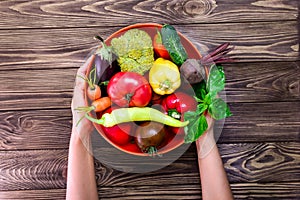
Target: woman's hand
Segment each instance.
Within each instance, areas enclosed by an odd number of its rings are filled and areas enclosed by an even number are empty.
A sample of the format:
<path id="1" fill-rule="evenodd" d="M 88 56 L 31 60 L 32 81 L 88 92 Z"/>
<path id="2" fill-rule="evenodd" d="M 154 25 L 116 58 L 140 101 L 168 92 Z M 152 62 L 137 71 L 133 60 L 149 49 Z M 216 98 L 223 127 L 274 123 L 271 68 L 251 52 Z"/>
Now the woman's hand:
<path id="1" fill-rule="evenodd" d="M 213 129 L 214 121 L 208 114 L 206 117 L 206 118 L 208 125 L 207 131 L 201 136 L 199 138 L 196 142 L 197 150 L 198 154 L 198 158 L 201 159 L 208 155 L 212 149 L 213 149 L 216 144 L 214 137 L 214 133 Z"/>
<path id="2" fill-rule="evenodd" d="M 86 62 L 83 66 L 79 68 L 77 74 L 75 82 L 74 95 L 72 101 L 71 107 L 73 116 L 73 124 L 72 133 L 69 146 L 68 168 L 67 177 L 67 185 L 66 200 L 80 200 L 85 199 L 94 200 L 98 199 L 98 194 L 95 175 L 94 162 L 92 151 L 91 140 L 91 135 L 93 128 L 93 124 L 84 117 L 84 113 L 76 111 L 76 107 L 85 106 L 85 92 L 86 84 L 84 80 L 78 77 L 79 75 L 84 77 L 88 69 L 93 62 L 94 56 L 93 54 Z"/>
<path id="3" fill-rule="evenodd" d="M 214 137 L 213 125 L 214 121 L 211 117 L 207 116 L 207 121 L 209 126 L 208 129 L 196 142 L 198 154 L 198 160 L 200 176 L 201 180 L 202 198 L 206 200 L 224 199 L 225 200 L 233 200 L 233 198 L 229 182 L 228 181 L 227 175 L 224 168 L 221 157 L 218 150 Z"/>
<path id="4" fill-rule="evenodd" d="M 77 111 L 76 108 L 86 106 L 85 103 L 85 90 L 87 82 L 78 76 L 85 77 L 87 72 L 87 71 L 91 66 L 95 57 L 93 54 L 78 70 L 76 75 L 74 91 L 71 106 L 73 118 L 73 133 L 79 134 L 82 140 L 83 139 L 91 133 L 93 129 L 93 126 L 91 122 L 84 117 L 85 113 Z"/>

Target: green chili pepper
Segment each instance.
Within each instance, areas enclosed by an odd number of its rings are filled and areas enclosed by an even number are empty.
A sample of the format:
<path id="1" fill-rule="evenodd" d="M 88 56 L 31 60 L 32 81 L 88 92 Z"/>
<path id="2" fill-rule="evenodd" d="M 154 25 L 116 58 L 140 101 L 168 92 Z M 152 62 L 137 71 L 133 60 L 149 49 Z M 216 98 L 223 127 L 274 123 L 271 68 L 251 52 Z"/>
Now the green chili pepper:
<path id="1" fill-rule="evenodd" d="M 92 117 L 90 117 L 87 113 L 85 116 L 87 119 L 95 123 L 100 124 L 106 127 L 111 127 L 117 124 L 126 122 L 137 121 L 153 121 L 161 123 L 169 126 L 178 127 L 182 127 L 186 126 L 189 122 L 190 121 L 181 121 L 164 114 L 161 112 L 155 109 L 148 107 L 132 107 L 128 108 L 121 108 L 113 110 L 111 113 L 105 113 L 100 119 L 96 119 Z"/>

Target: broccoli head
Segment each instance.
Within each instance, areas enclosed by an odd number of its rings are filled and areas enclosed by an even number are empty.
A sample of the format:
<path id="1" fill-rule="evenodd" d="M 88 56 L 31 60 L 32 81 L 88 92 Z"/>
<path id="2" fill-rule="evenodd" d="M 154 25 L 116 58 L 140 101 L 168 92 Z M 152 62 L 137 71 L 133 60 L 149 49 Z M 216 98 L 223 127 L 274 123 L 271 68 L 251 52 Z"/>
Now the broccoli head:
<path id="1" fill-rule="evenodd" d="M 147 71 L 150 69 L 154 61 L 154 53 L 152 44 L 152 40 L 148 33 L 142 30 L 138 29 L 130 29 L 120 37 L 112 39 L 111 44 L 112 48 L 114 52 L 117 56 L 117 60 L 119 64 L 122 71 L 127 71 L 136 72 L 143 75 Z"/>

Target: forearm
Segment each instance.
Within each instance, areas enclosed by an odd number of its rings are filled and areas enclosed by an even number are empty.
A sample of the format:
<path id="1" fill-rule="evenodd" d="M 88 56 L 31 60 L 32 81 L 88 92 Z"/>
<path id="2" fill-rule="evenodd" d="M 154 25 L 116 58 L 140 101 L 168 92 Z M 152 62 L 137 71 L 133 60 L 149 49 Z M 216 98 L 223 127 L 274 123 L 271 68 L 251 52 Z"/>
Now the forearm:
<path id="1" fill-rule="evenodd" d="M 84 144 L 75 129 L 73 127 L 69 148 L 68 168 L 67 185 L 67 200 L 89 200 L 98 199 L 98 194 L 97 190 L 95 174 L 94 165 L 94 161 L 93 157 Z M 86 140 L 90 140 L 87 137 Z"/>
<path id="2" fill-rule="evenodd" d="M 205 144 L 203 144 L 203 141 L 197 141 L 198 157 L 198 161 L 200 172 L 201 183 L 202 191 L 202 195 L 204 200 L 229 200 L 233 199 L 230 187 L 224 167 L 217 147 L 213 138 L 213 133 L 211 137 L 206 138 Z M 203 146 L 207 149 L 202 149 L 202 154 L 199 152 L 201 147 Z M 205 154 L 203 154 L 203 150 L 204 150 Z"/>

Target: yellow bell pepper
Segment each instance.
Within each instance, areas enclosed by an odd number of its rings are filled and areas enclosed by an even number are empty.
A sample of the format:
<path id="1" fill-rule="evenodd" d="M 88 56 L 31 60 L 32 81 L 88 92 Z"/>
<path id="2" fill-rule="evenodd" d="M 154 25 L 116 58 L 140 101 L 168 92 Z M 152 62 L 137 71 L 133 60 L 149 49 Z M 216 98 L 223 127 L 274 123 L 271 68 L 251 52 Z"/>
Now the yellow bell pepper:
<path id="1" fill-rule="evenodd" d="M 177 65 L 170 61 L 162 58 L 157 58 L 159 59 L 156 59 L 151 68 L 149 72 L 149 82 L 154 92 L 160 95 L 170 94 L 174 92 L 176 89 L 180 87 L 181 82 L 179 69 L 178 69 Z"/>

